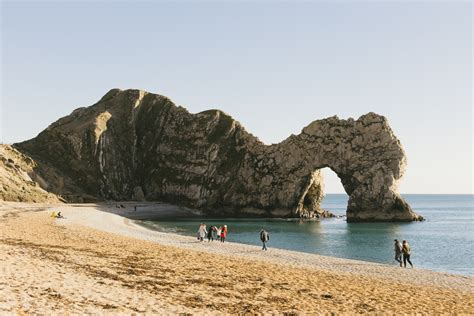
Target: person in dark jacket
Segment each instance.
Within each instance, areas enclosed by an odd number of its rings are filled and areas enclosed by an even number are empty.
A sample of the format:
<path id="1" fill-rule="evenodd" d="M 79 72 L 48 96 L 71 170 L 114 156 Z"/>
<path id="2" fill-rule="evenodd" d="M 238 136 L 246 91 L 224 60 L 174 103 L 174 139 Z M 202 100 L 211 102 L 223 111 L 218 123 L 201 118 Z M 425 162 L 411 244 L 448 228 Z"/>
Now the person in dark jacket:
<path id="1" fill-rule="evenodd" d="M 267 247 L 266 244 L 269 240 L 269 234 L 266 230 L 262 229 L 260 233 L 260 240 L 262 241 L 263 245 L 262 250 L 263 250 L 267 251 Z"/>
<path id="2" fill-rule="evenodd" d="M 214 240 L 213 232 L 214 232 L 215 227 L 213 226 L 211 226 L 208 231 L 207 234 L 208 242 L 210 242 Z"/>
<path id="3" fill-rule="evenodd" d="M 411 261 L 410 260 L 411 253 L 411 249 L 407 241 L 405 240 L 404 239 L 402 245 L 403 263 L 403 264 L 406 269 L 406 265 L 407 261 L 410 265 L 412 269 L 413 267 L 413 265 Z"/>

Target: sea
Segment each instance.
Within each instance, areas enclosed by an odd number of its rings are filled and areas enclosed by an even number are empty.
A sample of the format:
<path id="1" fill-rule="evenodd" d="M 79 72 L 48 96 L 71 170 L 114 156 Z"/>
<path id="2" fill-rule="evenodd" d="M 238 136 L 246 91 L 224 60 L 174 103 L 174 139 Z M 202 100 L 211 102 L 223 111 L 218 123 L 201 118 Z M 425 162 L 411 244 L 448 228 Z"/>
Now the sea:
<path id="1" fill-rule="evenodd" d="M 152 230 L 195 236 L 200 223 L 204 222 L 208 227 L 212 225 L 221 226 L 226 224 L 228 228 L 227 241 L 260 246 L 259 233 L 262 228 L 266 229 L 270 235 L 269 249 L 278 248 L 342 258 L 354 259 L 393 265 L 398 265 L 394 258 L 394 239 L 407 240 L 412 248 L 411 260 L 415 267 L 464 275 L 474 275 L 474 195 L 443 195 L 421 194 L 405 194 L 403 196 L 417 214 L 421 214 L 426 220 L 422 222 L 402 223 L 348 223 L 344 217 L 309 221 L 294 219 L 216 218 L 171 218 L 164 220 L 143 220 L 138 223 Z M 327 194 L 322 203 L 322 207 L 338 215 L 345 215 L 348 196 L 344 194 Z"/>

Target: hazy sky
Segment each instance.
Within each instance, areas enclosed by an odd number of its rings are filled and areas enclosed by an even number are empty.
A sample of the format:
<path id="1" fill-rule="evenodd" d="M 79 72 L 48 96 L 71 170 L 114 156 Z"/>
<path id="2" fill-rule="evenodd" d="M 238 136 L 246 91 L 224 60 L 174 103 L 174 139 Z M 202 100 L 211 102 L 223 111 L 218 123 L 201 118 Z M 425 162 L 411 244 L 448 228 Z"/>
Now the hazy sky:
<path id="1" fill-rule="evenodd" d="M 337 115 L 342 118 L 357 117 L 370 111 L 385 115 L 406 150 L 409 165 L 400 186 L 401 193 L 472 193 L 473 128 L 472 101 L 472 5 L 468 2 L 396 2 L 386 3 L 364 2 L 236 2 L 119 2 L 3 2 L 1 21 L 1 141 L 11 143 L 32 138 L 52 122 L 78 107 L 92 105 L 111 88 L 138 88 L 165 95 L 192 112 L 218 107 L 230 114 L 265 143 L 279 142 L 316 119 Z M 333 174 L 327 177 L 326 192 L 343 192 L 338 180 Z"/>

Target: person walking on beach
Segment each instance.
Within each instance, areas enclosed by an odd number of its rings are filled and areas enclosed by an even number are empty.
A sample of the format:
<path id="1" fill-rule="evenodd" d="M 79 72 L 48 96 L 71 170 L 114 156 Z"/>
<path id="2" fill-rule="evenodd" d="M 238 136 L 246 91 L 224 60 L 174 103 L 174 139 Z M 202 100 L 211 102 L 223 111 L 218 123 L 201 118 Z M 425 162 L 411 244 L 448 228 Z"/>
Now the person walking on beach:
<path id="1" fill-rule="evenodd" d="M 211 228 L 212 240 L 218 240 L 218 228 L 216 226 L 212 226 Z"/>
<path id="2" fill-rule="evenodd" d="M 218 228 L 217 227 L 216 232 L 217 237 L 216 239 L 220 241 L 221 240 L 221 236 L 222 226 Z"/>
<path id="3" fill-rule="evenodd" d="M 198 239 L 202 242 L 204 238 L 205 238 L 207 234 L 206 225 L 202 223 L 201 222 L 198 232 Z"/>
<path id="4" fill-rule="evenodd" d="M 403 260 L 403 264 L 406 269 L 406 264 L 408 260 L 408 262 L 413 269 L 413 265 L 411 261 L 410 262 L 411 249 L 407 241 L 405 240 L 403 240 L 402 248 Z"/>
<path id="5" fill-rule="evenodd" d="M 207 230 L 207 234 L 208 242 L 211 242 L 212 239 L 212 241 L 214 240 L 213 233 L 215 227 L 214 226 L 210 226 L 208 232 Z"/>
<path id="6" fill-rule="evenodd" d="M 221 240 L 220 240 L 223 244 L 225 241 L 228 230 L 227 229 L 227 225 L 224 225 L 221 230 L 221 235 L 220 233 Z"/>
<path id="7" fill-rule="evenodd" d="M 264 250 L 267 251 L 266 243 L 269 241 L 269 235 L 267 231 L 263 229 L 262 229 L 260 233 L 260 240 L 261 240 L 263 244 L 262 251 Z"/>
<path id="8" fill-rule="evenodd" d="M 402 267 L 402 245 L 396 238 L 394 241 L 395 260 L 400 264 L 400 267 Z"/>

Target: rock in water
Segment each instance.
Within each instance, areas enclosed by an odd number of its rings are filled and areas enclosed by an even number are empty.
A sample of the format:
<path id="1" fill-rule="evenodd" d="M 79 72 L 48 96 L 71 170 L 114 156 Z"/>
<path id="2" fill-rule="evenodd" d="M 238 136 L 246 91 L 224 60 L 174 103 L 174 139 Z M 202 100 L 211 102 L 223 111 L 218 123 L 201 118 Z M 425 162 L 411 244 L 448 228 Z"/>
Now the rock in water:
<path id="1" fill-rule="evenodd" d="M 211 214 L 226 215 L 292 217 L 318 217 L 327 214 L 320 208 L 323 192 L 321 168 L 328 167 L 337 173 L 349 197 L 347 212 L 347 221 L 410 221 L 420 219 L 397 192 L 397 180 L 401 178 L 407 161 L 400 143 L 391 130 L 385 117 L 372 113 L 361 116 L 358 120 L 343 120 L 333 117 L 312 122 L 298 135 L 292 135 L 281 143 L 267 146 L 245 130 L 240 124 L 222 111 L 212 110 L 192 114 L 163 96 L 136 90 L 112 89 L 94 106 L 78 109 L 52 124 L 35 138 L 15 145 L 20 150 L 28 154 L 50 171 L 41 175 L 48 181 L 49 190 L 71 201 L 144 199 L 164 201 L 203 210 Z"/>

